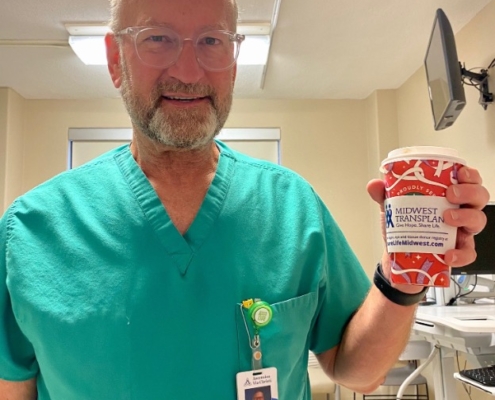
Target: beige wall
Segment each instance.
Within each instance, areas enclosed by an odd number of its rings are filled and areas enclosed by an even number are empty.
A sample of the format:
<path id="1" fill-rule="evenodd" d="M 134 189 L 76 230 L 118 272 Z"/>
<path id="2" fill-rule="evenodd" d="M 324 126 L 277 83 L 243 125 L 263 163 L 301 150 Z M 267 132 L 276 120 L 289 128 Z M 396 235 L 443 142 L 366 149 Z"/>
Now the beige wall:
<path id="1" fill-rule="evenodd" d="M 7 139 L 6 172 L 4 205 L 6 206 L 11 203 L 14 199 L 23 193 L 22 186 L 22 171 L 23 149 L 23 126 L 24 104 L 24 99 L 14 91 L 10 90 L 8 114 L 9 116 L 7 127 L 8 134 Z"/>
<path id="2" fill-rule="evenodd" d="M 23 177 L 23 192 L 28 190 L 59 173 L 67 169 L 68 143 L 68 128 L 93 127 L 99 128 L 112 127 L 129 127 L 130 123 L 121 101 L 117 100 L 108 100 L 73 101 L 63 100 L 34 100 L 26 101 L 25 110 L 26 117 L 24 127 L 24 135 L 25 139 L 24 148 Z"/>
<path id="3" fill-rule="evenodd" d="M 8 88 L 0 88 L 0 214 L 2 214 L 4 207 L 5 190 L 6 170 L 7 139 L 7 123 L 8 115 L 7 117 L 8 107 Z"/>
<path id="4" fill-rule="evenodd" d="M 23 114 L 24 102 L 23 98 L 10 88 L 0 88 L 0 213 L 18 196 L 23 193 L 22 188 L 23 126 Z"/>
<path id="5" fill-rule="evenodd" d="M 367 159 L 368 179 L 373 179 L 382 177 L 379 171 L 380 163 L 387 155 L 390 150 L 398 147 L 398 131 L 396 101 L 396 90 L 377 90 L 365 100 L 365 114 L 367 139 Z M 383 251 L 383 244 L 380 221 L 378 217 L 377 205 L 371 201 L 369 211 L 372 218 L 370 228 L 371 240 L 373 251 L 373 256 L 375 260 L 380 259 Z"/>

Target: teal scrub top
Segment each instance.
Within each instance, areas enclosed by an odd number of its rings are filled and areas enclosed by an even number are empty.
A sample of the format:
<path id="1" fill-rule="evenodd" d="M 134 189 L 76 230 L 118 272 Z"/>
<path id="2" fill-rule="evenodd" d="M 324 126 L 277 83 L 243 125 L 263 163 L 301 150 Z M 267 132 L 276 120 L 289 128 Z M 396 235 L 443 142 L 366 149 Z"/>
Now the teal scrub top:
<path id="1" fill-rule="evenodd" d="M 280 398 L 286 400 L 311 399 L 306 367 L 308 350 L 319 353 L 338 345 L 345 325 L 362 302 L 369 288 L 369 281 L 331 215 L 309 184 L 296 174 L 282 167 L 242 155 L 216 141 L 221 153 L 215 177 L 192 225 L 183 236 L 177 231 L 153 188 L 133 158 L 128 145 L 120 147 L 79 168 L 60 174 L 17 199 L 0 220 L 0 379 L 20 381 L 36 377 L 40 400 L 137 399 L 141 400 L 236 399 L 235 379 L 237 372 L 251 370 L 249 338 L 253 331 L 249 321 L 246 327 L 240 304 L 243 299 L 258 298 L 271 304 L 274 318 L 260 333 L 264 367 L 277 367 Z"/>

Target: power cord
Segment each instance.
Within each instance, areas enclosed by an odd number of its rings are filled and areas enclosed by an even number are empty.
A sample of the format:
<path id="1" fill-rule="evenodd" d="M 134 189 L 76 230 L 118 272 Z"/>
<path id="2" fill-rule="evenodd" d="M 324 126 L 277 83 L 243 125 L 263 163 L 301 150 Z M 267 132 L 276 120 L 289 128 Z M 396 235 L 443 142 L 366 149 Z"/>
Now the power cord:
<path id="1" fill-rule="evenodd" d="M 450 299 L 448 303 L 447 304 L 448 306 L 452 306 L 457 300 L 472 293 L 476 289 L 478 277 L 479 276 L 475 275 L 475 280 L 470 291 L 465 293 L 461 294 L 462 290 L 462 288 L 459 284 L 455 279 L 451 277 L 451 280 L 455 283 L 458 288 L 458 291 L 454 297 Z"/>
<path id="2" fill-rule="evenodd" d="M 472 400 L 471 396 L 471 392 L 472 386 L 469 385 L 469 386 L 463 382 L 461 382 L 464 389 L 470 400 Z M 459 359 L 459 351 L 456 351 L 457 370 L 457 372 L 459 372 L 461 371 Z M 464 362 L 464 368 L 462 369 L 466 369 L 467 363 L 467 361 Z"/>
<path id="3" fill-rule="evenodd" d="M 423 371 L 439 352 L 439 346 L 435 345 L 427 358 L 424 363 L 423 363 L 410 374 L 404 381 L 399 388 L 396 399 L 398 400 L 402 400 L 405 391 L 411 382 Z"/>

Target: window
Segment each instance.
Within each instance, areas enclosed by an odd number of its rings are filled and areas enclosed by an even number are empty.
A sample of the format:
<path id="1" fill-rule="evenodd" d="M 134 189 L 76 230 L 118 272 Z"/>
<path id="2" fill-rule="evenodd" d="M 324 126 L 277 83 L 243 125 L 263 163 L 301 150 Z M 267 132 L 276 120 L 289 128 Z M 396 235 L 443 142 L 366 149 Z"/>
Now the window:
<path id="1" fill-rule="evenodd" d="M 68 168 L 70 169 L 81 165 L 104 153 L 124 144 L 130 143 L 132 136 L 132 130 L 127 128 L 119 129 L 81 128 L 69 128 L 69 137 Z M 218 138 L 234 149 L 251 156 L 280 164 L 280 128 L 226 128 L 221 131 Z"/>

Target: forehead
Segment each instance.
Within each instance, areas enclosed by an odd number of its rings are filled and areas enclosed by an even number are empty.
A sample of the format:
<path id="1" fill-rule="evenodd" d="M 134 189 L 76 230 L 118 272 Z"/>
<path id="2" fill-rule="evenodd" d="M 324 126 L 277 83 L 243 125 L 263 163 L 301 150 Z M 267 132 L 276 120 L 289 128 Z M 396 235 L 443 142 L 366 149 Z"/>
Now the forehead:
<path id="1" fill-rule="evenodd" d="M 121 15 L 125 26 L 164 25 L 174 28 L 179 32 L 197 31 L 205 28 L 232 29 L 232 20 L 233 6 L 231 0 L 135 0 L 133 1 L 124 1 Z"/>

